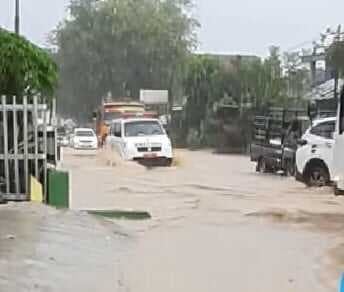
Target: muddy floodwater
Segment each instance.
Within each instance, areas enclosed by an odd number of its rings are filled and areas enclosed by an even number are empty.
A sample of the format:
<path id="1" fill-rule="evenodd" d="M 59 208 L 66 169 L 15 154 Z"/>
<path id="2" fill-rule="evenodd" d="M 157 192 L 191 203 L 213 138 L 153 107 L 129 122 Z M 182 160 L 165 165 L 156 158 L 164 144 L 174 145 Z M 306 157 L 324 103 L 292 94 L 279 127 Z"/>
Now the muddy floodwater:
<path id="1" fill-rule="evenodd" d="M 335 291 L 344 268 L 344 199 L 334 197 L 330 188 L 310 189 L 292 179 L 276 175 L 262 175 L 255 172 L 255 167 L 246 156 L 216 155 L 208 151 L 176 151 L 176 164 L 170 168 L 147 168 L 134 163 L 126 163 L 106 152 L 77 152 L 65 149 L 63 168 L 70 170 L 72 186 L 72 211 L 47 210 L 30 205 L 24 210 L 16 205 L 0 207 L 0 291 L 75 291 L 186 292 L 197 291 L 280 292 Z M 149 212 L 151 219 L 143 220 L 121 220 L 89 215 L 81 210 L 112 210 Z M 23 216 L 33 208 L 28 220 L 23 220 Z"/>

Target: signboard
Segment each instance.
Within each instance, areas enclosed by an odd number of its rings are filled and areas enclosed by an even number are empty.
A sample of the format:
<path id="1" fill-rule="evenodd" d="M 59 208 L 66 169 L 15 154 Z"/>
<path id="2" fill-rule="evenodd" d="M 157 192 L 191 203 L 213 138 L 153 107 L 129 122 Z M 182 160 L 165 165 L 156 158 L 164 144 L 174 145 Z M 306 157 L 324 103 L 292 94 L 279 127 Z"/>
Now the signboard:
<path id="1" fill-rule="evenodd" d="M 310 63 L 320 61 L 324 61 L 326 58 L 325 54 L 317 54 L 315 55 L 311 55 L 301 56 L 302 63 Z"/>
<path id="2" fill-rule="evenodd" d="M 163 105 L 168 104 L 168 99 L 169 101 L 168 94 L 168 90 L 140 90 L 140 101 L 147 105 Z"/>

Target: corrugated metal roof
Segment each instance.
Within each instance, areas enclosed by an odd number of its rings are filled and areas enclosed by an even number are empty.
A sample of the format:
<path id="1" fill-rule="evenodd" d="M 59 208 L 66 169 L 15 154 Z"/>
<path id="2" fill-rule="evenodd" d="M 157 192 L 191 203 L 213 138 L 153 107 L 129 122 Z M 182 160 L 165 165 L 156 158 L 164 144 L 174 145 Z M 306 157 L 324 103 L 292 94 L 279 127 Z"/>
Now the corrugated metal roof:
<path id="1" fill-rule="evenodd" d="M 325 100 L 332 99 L 334 98 L 334 94 L 335 80 L 331 79 L 320 85 L 316 87 L 310 92 L 305 96 L 309 99 L 314 100 Z M 338 83 L 338 91 L 339 93 L 344 84 L 344 80 L 340 79 Z"/>

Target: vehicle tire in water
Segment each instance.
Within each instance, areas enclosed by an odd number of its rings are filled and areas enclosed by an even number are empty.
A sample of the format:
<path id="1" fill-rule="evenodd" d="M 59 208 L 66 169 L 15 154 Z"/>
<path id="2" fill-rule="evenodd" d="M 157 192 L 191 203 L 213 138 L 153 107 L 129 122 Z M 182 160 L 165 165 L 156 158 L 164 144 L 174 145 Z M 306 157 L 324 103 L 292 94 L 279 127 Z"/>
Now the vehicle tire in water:
<path id="1" fill-rule="evenodd" d="M 291 161 L 287 161 L 286 166 L 286 171 L 285 169 L 286 176 L 289 176 L 294 177 L 296 172 L 296 167 L 295 163 L 294 163 Z"/>
<path id="2" fill-rule="evenodd" d="M 334 192 L 335 196 L 344 196 L 344 191 L 338 188 L 336 184 L 334 187 Z"/>
<path id="3" fill-rule="evenodd" d="M 266 161 L 264 158 L 260 158 L 262 159 L 259 159 L 257 166 L 257 172 L 262 173 L 267 173 L 268 171 L 268 169 Z"/>
<path id="4" fill-rule="evenodd" d="M 173 159 L 166 159 L 165 166 L 170 167 L 171 167 L 173 163 Z"/>
<path id="5" fill-rule="evenodd" d="M 328 185 L 330 178 L 329 180 L 329 175 L 327 169 L 321 166 L 311 166 L 308 172 L 307 177 L 307 182 L 308 186 L 313 187 L 322 187 Z"/>

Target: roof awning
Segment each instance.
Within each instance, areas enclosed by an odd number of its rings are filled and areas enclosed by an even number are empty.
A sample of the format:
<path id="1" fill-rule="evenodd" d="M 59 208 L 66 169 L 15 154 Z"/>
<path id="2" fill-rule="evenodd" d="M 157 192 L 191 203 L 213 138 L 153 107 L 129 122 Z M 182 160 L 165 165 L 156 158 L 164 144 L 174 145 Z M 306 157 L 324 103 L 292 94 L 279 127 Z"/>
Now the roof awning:
<path id="1" fill-rule="evenodd" d="M 332 79 L 316 87 L 310 92 L 306 95 L 306 98 L 312 100 L 316 101 L 333 99 L 335 96 L 335 81 L 336 80 Z M 344 84 L 344 80 L 343 79 L 339 79 L 337 92 L 339 93 Z"/>

